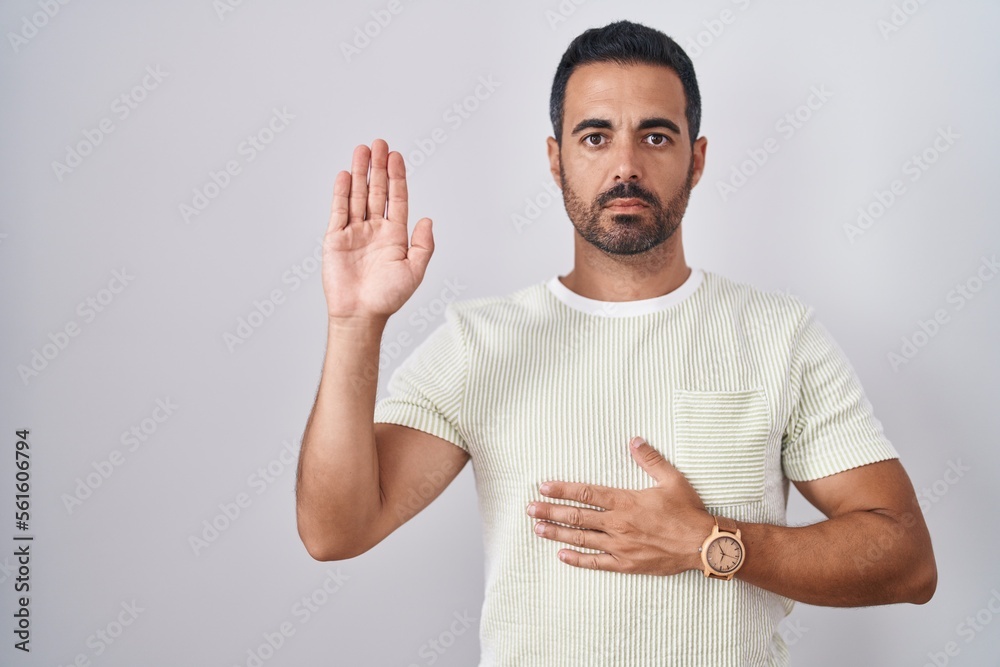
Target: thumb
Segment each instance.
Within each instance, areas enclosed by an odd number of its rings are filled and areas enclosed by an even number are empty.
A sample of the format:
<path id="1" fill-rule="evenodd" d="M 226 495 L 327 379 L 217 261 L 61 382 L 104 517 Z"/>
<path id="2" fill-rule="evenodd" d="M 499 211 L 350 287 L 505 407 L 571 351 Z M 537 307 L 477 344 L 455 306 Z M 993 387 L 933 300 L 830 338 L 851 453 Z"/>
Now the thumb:
<path id="1" fill-rule="evenodd" d="M 411 244 L 407 251 L 407 258 L 411 264 L 414 275 L 421 281 L 435 247 L 432 230 L 432 220 L 428 218 L 422 218 L 415 225 L 411 235 Z"/>
<path id="2" fill-rule="evenodd" d="M 635 436 L 630 442 L 630 452 L 636 461 L 649 475 L 655 479 L 658 485 L 662 485 L 674 476 L 679 474 L 675 467 L 654 448 L 650 445 L 641 436 Z"/>

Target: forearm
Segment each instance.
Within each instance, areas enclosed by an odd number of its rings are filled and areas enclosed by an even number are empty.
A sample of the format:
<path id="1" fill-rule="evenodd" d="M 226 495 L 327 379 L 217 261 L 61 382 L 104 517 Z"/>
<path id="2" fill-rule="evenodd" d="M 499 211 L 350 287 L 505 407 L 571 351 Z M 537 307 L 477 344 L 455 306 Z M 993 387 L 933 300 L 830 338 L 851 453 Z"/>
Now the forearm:
<path id="1" fill-rule="evenodd" d="M 908 602 L 921 604 L 927 601 L 934 590 L 936 573 L 928 535 L 922 521 L 917 521 L 913 514 L 876 511 L 853 511 L 809 526 L 793 527 L 738 522 L 746 550 L 746 561 L 735 577 L 795 600 L 814 605 L 848 607 Z"/>
<path id="2" fill-rule="evenodd" d="M 303 435 L 297 475 L 296 495 L 298 531 L 313 556 L 327 555 L 340 544 L 348 543 L 374 520 L 382 505 L 373 419 L 378 377 L 379 349 L 386 320 L 365 319 L 353 321 L 330 321 L 327 348 L 318 392 Z"/>

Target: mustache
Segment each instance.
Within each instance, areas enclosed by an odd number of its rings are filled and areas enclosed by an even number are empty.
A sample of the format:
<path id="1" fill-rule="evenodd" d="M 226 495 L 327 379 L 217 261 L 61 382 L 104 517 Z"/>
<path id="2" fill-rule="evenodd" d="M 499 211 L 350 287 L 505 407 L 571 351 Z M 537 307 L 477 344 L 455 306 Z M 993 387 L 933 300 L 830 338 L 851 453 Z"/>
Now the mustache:
<path id="1" fill-rule="evenodd" d="M 654 195 L 633 182 L 626 182 L 617 184 L 599 196 L 597 202 L 599 206 L 603 207 L 609 202 L 615 199 L 626 198 L 634 198 L 639 199 L 652 206 L 657 206 L 659 202 Z"/>

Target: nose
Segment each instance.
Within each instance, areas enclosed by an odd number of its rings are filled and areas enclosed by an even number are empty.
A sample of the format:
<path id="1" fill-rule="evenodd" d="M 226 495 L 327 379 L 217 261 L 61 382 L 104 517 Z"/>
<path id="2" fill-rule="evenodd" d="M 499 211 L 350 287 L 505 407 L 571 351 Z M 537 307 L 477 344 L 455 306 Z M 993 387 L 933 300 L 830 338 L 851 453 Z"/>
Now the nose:
<path id="1" fill-rule="evenodd" d="M 615 172 L 615 182 L 626 180 L 638 181 L 642 177 L 639 161 L 639 157 L 635 146 L 632 142 L 624 141 L 620 141 L 617 146 L 614 155 L 616 163 Z"/>

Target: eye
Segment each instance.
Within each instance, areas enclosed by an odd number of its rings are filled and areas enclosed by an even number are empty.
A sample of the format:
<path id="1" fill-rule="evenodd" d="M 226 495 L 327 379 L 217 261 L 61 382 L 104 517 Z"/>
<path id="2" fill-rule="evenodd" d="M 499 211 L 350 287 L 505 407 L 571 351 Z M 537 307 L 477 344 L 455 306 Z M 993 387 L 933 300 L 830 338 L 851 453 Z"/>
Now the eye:
<path id="1" fill-rule="evenodd" d="M 646 136 L 650 139 L 650 143 L 655 146 L 662 146 L 671 143 L 671 139 L 667 135 L 660 133 L 655 133 Z"/>
<path id="2" fill-rule="evenodd" d="M 603 135 L 597 133 L 586 135 L 583 139 L 584 143 L 590 146 L 598 146 L 602 144 L 591 140 L 595 138 L 601 140 L 605 139 Z"/>

